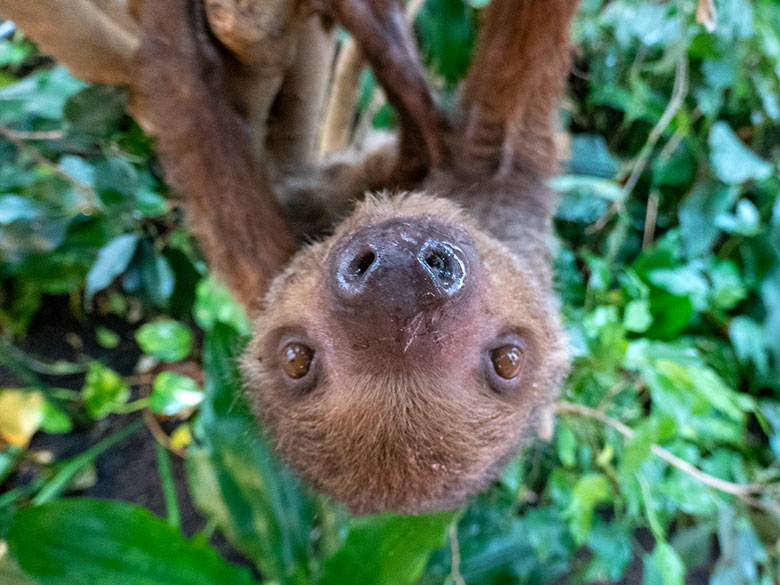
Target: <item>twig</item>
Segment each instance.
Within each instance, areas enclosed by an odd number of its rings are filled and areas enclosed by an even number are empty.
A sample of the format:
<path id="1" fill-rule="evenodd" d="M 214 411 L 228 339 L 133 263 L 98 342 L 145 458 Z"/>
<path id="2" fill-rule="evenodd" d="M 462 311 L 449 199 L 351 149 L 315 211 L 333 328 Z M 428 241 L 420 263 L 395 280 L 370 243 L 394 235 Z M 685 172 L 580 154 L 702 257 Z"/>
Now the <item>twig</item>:
<path id="1" fill-rule="evenodd" d="M 320 151 L 321 155 L 346 149 L 350 142 L 351 124 L 357 101 L 361 75 L 365 65 L 363 57 L 353 38 L 349 38 L 343 45 L 338 57 L 334 72 L 334 76 L 326 110 L 320 142 Z M 426 0 L 409 0 L 404 12 L 408 23 L 413 23 Z M 381 106 L 382 100 L 372 93 L 370 97 L 368 111 Z"/>
<path id="2" fill-rule="evenodd" d="M 600 231 L 607 225 L 614 215 L 620 211 L 636 186 L 649 161 L 655 146 L 676 114 L 682 106 L 685 98 L 688 93 L 688 60 L 687 53 L 683 50 L 677 63 L 672 95 L 660 119 L 652 129 L 644 146 L 635 160 L 631 171 L 623 188 L 621 197 L 616 200 L 605 215 L 600 218 L 597 222 L 588 228 L 587 233 L 593 233 Z"/>
<path id="3" fill-rule="evenodd" d="M 705 472 L 656 444 L 651 444 L 650 449 L 652 453 L 674 467 L 688 474 L 702 483 L 715 489 L 735 496 L 752 506 L 768 509 L 768 505 L 751 496 L 764 492 L 766 485 L 762 483 L 739 484 L 720 479 Z M 629 440 L 635 437 L 636 432 L 621 421 L 607 415 L 603 412 L 586 406 L 559 400 L 555 405 L 555 411 L 559 414 L 580 416 L 597 420 L 612 427 Z M 777 511 L 773 505 L 771 509 Z"/>
<path id="4" fill-rule="evenodd" d="M 649 249 L 653 242 L 656 224 L 659 201 L 659 195 L 657 191 L 653 190 L 650 194 L 647 205 L 643 237 L 643 250 Z"/>
<path id="5" fill-rule="evenodd" d="M 180 449 L 173 448 L 170 438 L 165 432 L 149 408 L 142 410 L 143 421 L 157 443 L 183 459 L 186 455 L 184 451 Z"/>
<path id="6" fill-rule="evenodd" d="M 64 138 L 64 134 L 61 130 L 47 131 L 21 131 L 13 130 L 4 126 L 2 129 L 2 134 L 9 139 L 24 141 L 29 140 L 60 140 Z"/>
<path id="7" fill-rule="evenodd" d="M 450 523 L 449 530 L 449 535 L 451 554 L 451 569 L 449 574 L 445 581 L 446 585 L 454 584 L 455 585 L 467 585 L 460 571 L 461 555 L 460 555 L 458 535 L 458 522 L 460 514 Z"/>

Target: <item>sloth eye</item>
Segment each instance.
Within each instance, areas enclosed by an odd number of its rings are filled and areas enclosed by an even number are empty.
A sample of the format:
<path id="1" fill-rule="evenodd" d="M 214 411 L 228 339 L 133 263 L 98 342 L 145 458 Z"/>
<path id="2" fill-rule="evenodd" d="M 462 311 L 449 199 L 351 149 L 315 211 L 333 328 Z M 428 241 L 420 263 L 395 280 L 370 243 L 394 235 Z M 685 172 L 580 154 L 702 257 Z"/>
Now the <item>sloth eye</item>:
<path id="1" fill-rule="evenodd" d="M 314 350 L 310 347 L 304 344 L 292 342 L 287 344 L 282 351 L 281 366 L 287 376 L 296 380 L 302 378 L 307 375 L 311 367 L 314 355 Z"/>
<path id="2" fill-rule="evenodd" d="M 490 356 L 493 367 L 497 375 L 504 379 L 509 380 L 516 378 L 520 373 L 522 369 L 524 360 L 524 355 L 523 351 L 519 346 L 512 344 L 508 344 L 497 348 L 492 351 Z"/>

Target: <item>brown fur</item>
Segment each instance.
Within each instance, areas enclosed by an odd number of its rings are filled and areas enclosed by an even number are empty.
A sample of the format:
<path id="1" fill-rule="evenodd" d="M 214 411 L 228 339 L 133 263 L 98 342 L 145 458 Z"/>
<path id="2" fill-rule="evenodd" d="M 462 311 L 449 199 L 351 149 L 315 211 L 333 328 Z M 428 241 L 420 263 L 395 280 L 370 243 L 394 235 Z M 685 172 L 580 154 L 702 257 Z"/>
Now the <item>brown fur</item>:
<path id="1" fill-rule="evenodd" d="M 417 512 L 452 507 L 488 483 L 517 449 L 537 413 L 553 399 L 569 363 L 552 290 L 547 243 L 554 200 L 544 182 L 554 168 L 553 113 L 568 62 L 568 24 L 577 0 L 493 0 L 463 97 L 464 126 L 453 130 L 434 104 L 415 63 L 413 47 L 397 29 L 398 4 L 390 0 L 328 0 L 317 7 L 347 27 L 360 44 L 400 115 L 402 127 L 398 145 L 368 157 L 367 162 L 312 171 L 299 193 L 313 193 L 312 184 L 320 186 L 319 205 L 342 205 L 347 196 L 369 186 L 375 189 L 416 186 L 423 192 L 366 197 L 328 238 L 303 248 L 287 262 L 295 241 L 273 197 L 271 186 L 252 162 L 248 142 L 219 82 L 220 61 L 184 0 L 148 3 L 143 19 L 144 43 L 138 64 L 140 109 L 150 117 L 168 177 L 190 205 L 190 218 L 213 267 L 221 272 L 256 317 L 255 335 L 242 360 L 249 397 L 283 457 L 305 479 L 360 513 L 387 511 Z M 393 224 L 416 230 L 442 229 L 468 252 L 468 293 L 399 318 L 380 295 L 356 312 L 328 288 L 339 252 L 363 230 Z M 290 340 L 311 346 L 315 356 L 306 387 L 285 377 L 280 365 L 281 347 Z M 493 380 L 489 352 L 510 338 L 525 349 L 522 373 L 510 382 Z M 306 201 L 297 203 L 294 183 L 282 189 L 289 209 L 313 209 Z M 398 45 L 388 44 L 400 34 L 404 40 Z"/>

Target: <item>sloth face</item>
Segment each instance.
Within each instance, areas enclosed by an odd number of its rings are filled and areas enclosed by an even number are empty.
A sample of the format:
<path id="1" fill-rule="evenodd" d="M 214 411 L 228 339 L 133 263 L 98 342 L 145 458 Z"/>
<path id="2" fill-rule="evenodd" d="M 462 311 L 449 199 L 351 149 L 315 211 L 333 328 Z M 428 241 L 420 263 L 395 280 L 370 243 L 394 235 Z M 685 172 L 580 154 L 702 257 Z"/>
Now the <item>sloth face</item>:
<path id="1" fill-rule="evenodd" d="M 363 201 L 332 237 L 302 250 L 272 285 L 257 323 L 254 338 L 243 358 L 243 370 L 252 403 L 284 460 L 311 485 L 345 503 L 353 513 L 401 512 L 416 513 L 453 507 L 486 485 L 516 452 L 536 412 L 553 398 L 568 363 L 556 314 L 546 291 L 522 259 L 477 228 L 452 202 L 422 195 L 401 196 Z"/>

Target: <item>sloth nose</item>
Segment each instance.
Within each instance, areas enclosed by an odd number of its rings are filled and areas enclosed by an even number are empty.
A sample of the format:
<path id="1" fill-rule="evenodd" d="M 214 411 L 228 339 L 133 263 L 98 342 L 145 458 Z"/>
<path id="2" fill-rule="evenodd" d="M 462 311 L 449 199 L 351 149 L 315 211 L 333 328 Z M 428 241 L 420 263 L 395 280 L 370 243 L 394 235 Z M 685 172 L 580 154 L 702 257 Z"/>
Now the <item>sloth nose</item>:
<path id="1" fill-rule="evenodd" d="M 387 314 L 397 321 L 409 319 L 423 312 L 433 310 L 460 296 L 470 287 L 469 271 L 475 262 L 472 245 L 463 234 L 456 234 L 453 229 L 434 221 L 411 218 L 390 220 L 360 229 L 338 245 L 332 258 L 331 289 L 340 305 L 355 309 L 365 309 L 379 317 L 380 312 Z"/>

